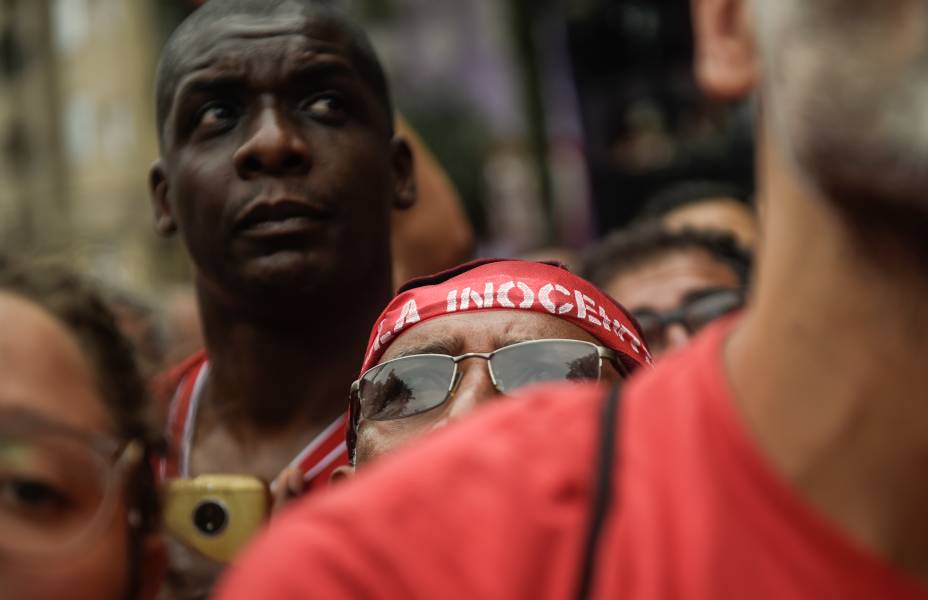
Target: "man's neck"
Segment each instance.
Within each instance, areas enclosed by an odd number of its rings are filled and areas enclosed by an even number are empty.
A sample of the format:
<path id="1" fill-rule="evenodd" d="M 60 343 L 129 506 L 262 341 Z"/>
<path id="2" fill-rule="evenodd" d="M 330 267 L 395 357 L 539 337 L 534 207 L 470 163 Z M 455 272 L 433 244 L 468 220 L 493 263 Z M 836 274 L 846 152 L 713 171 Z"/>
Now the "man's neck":
<path id="1" fill-rule="evenodd" d="M 346 410 L 348 389 L 363 359 L 369 332 L 379 312 L 390 297 L 389 277 L 377 294 L 368 286 L 363 293 L 352 294 L 336 307 L 303 306 L 291 321 L 279 314 L 271 321 L 253 319 L 213 295 L 202 285 L 198 286 L 210 372 L 200 414 L 200 426 L 219 422 L 235 436 L 245 439 L 323 428 Z M 267 312 L 274 313 L 274 307 L 268 307 Z"/>
<path id="2" fill-rule="evenodd" d="M 764 160 L 765 225 L 753 302 L 725 349 L 725 360 L 739 407 L 762 451 L 803 496 L 861 544 L 928 582 L 928 527 L 922 513 L 928 502 L 928 393 L 928 271 L 917 255 L 887 235 L 882 240 L 849 225 L 824 198 L 817 197 L 769 154 Z"/>

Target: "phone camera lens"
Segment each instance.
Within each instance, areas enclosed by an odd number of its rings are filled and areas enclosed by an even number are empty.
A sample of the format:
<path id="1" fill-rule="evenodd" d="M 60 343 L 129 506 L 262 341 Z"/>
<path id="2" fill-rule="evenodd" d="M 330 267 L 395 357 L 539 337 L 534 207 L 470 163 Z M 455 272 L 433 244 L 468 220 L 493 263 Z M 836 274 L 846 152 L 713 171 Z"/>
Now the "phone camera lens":
<path id="1" fill-rule="evenodd" d="M 212 536 L 218 535 L 226 528 L 229 518 L 228 512 L 225 506 L 217 500 L 210 499 L 200 502 L 193 511 L 193 522 L 197 529 L 205 535 Z"/>

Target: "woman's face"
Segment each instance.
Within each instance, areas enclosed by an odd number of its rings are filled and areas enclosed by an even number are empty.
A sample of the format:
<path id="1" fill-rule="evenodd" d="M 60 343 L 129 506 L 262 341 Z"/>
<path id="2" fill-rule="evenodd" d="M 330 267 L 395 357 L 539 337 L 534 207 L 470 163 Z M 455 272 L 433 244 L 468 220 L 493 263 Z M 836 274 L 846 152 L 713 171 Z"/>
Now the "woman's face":
<path id="1" fill-rule="evenodd" d="M 62 324 L 33 303 L 0 292 L 0 418 L 21 417 L 51 424 L 50 434 L 39 425 L 36 435 L 24 433 L 21 438 L 0 438 L 0 524 L 4 524 L 4 538 L 14 527 L 22 544 L 0 544 L 0 598 L 58 599 L 63 598 L 126 599 L 129 583 L 129 534 L 124 486 L 110 486 L 115 508 L 91 535 L 68 547 L 45 540 L 65 537 L 65 531 L 77 531 L 102 496 L 92 479 L 90 464 L 103 465 L 102 457 L 83 446 L 80 437 L 59 436 L 57 429 L 114 438 L 115 427 L 108 414 L 91 366 L 73 337 Z M 28 545 L 31 553 L 21 551 Z"/>

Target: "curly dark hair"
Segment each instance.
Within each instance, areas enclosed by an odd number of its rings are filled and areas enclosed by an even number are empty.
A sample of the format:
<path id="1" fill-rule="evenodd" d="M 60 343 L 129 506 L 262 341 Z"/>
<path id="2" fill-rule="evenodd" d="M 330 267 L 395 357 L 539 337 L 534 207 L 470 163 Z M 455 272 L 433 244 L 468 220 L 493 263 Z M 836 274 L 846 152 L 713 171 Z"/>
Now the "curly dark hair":
<path id="1" fill-rule="evenodd" d="M 0 254 L 0 292 L 14 295 L 36 304 L 62 323 L 74 337 L 89 360 L 108 412 L 112 416 L 121 440 L 140 440 L 146 448 L 145 457 L 127 482 L 129 506 L 141 518 L 132 524 L 130 547 L 134 559 L 140 559 L 142 542 L 145 536 L 157 530 L 160 522 L 159 503 L 153 460 L 161 445 L 151 433 L 146 414 L 149 407 L 147 391 L 135 360 L 133 347 L 120 331 L 112 313 L 89 282 L 66 268 L 51 262 L 21 263 Z"/>
<path id="2" fill-rule="evenodd" d="M 661 256 L 681 250 L 701 250 L 708 253 L 719 262 L 729 267 L 737 275 L 743 287 L 749 284 L 752 266 L 752 255 L 738 244 L 731 234 L 690 229 L 678 231 L 668 231 L 655 222 L 649 222 L 633 228 L 614 232 L 590 248 L 585 254 L 579 271 L 580 275 L 603 289 L 619 275 Z"/>

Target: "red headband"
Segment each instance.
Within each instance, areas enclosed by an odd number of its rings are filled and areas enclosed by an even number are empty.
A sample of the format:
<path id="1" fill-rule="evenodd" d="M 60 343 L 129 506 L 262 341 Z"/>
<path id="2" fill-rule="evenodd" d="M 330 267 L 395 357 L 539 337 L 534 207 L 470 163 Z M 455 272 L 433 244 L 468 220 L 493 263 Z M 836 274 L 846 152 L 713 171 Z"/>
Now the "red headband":
<path id="1" fill-rule="evenodd" d="M 650 364 L 652 360 L 637 327 L 624 308 L 592 284 L 556 264 L 513 260 L 487 259 L 469 263 L 435 275 L 410 281 L 402 287 L 378 319 L 370 338 L 361 373 L 376 365 L 386 349 L 400 334 L 432 318 L 472 311 L 501 310 L 525 310 L 554 315 L 585 330 L 607 347 L 612 349 L 636 365 Z"/>

